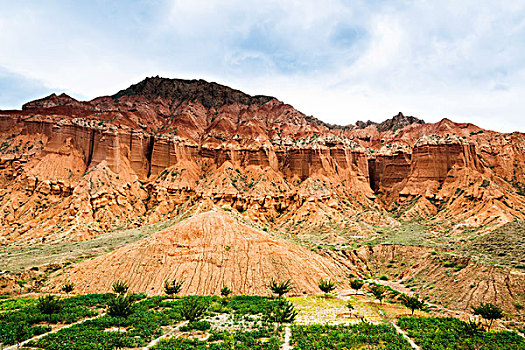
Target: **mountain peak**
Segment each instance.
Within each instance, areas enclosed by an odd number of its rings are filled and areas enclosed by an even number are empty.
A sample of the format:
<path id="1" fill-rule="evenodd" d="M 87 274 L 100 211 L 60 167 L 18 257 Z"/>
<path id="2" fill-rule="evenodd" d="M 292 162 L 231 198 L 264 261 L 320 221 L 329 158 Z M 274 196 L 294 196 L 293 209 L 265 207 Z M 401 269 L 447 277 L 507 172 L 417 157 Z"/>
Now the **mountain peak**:
<path id="1" fill-rule="evenodd" d="M 118 99 L 124 96 L 128 96 L 137 95 L 149 98 L 161 97 L 166 99 L 182 101 L 197 101 L 207 108 L 218 108 L 227 105 L 237 103 L 248 105 L 256 104 L 261 105 L 273 99 L 274 97 L 257 95 L 258 96 L 251 96 L 240 91 L 214 82 L 208 82 L 202 79 L 196 80 L 173 79 L 160 77 L 149 77 L 140 82 L 120 91 L 111 97 Z"/>
<path id="2" fill-rule="evenodd" d="M 80 103 L 79 101 L 64 93 L 57 95 L 53 93 L 43 98 L 28 102 L 22 106 L 22 110 L 45 108 L 50 108 L 58 106 L 67 105 L 79 105 Z"/>
<path id="3" fill-rule="evenodd" d="M 401 112 L 391 118 L 379 123 L 374 122 L 369 120 L 367 122 L 359 121 L 356 122 L 356 128 L 363 129 L 374 124 L 379 132 L 394 131 L 405 127 L 412 124 L 425 124 L 424 120 L 411 116 L 406 116 Z"/>

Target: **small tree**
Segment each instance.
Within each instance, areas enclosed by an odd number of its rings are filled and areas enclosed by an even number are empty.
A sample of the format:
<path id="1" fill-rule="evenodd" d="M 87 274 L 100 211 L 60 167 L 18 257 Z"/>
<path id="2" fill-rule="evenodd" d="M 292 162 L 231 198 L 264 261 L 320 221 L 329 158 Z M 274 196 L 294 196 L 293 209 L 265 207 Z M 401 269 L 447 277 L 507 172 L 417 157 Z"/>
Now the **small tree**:
<path id="1" fill-rule="evenodd" d="M 402 294 L 399 298 L 403 305 L 411 310 L 411 314 L 413 315 L 415 310 L 423 310 L 425 307 L 425 302 L 419 299 L 419 295 L 417 294 L 414 296 L 410 296 L 406 294 Z"/>
<path id="2" fill-rule="evenodd" d="M 207 299 L 197 296 L 190 296 L 183 299 L 181 303 L 181 307 L 179 311 L 182 318 L 188 321 L 193 322 L 198 320 L 204 316 L 207 311 L 209 307 L 209 302 Z"/>
<path id="3" fill-rule="evenodd" d="M 37 303 L 37 307 L 43 315 L 44 314 L 49 315 L 59 313 L 62 309 L 62 301 L 57 297 L 53 295 L 47 295 L 45 296 L 40 296 L 38 299 Z"/>
<path id="4" fill-rule="evenodd" d="M 129 286 L 127 282 L 126 281 L 122 281 L 118 280 L 113 283 L 112 288 L 113 292 L 120 295 L 127 293 Z"/>
<path id="5" fill-rule="evenodd" d="M 175 279 L 171 281 L 167 280 L 164 283 L 164 292 L 171 297 L 181 291 L 184 282 L 185 281 L 181 280 L 180 281 Z"/>
<path id="6" fill-rule="evenodd" d="M 25 280 L 21 279 L 17 281 L 17 283 L 20 288 L 20 294 L 22 294 L 22 292 L 24 285 L 28 282 Z"/>
<path id="7" fill-rule="evenodd" d="M 107 303 L 107 314 L 110 316 L 120 318 L 126 318 L 135 312 L 136 308 L 135 305 L 133 295 L 123 295 L 117 294 L 119 295 L 114 295 L 110 297 Z"/>
<path id="8" fill-rule="evenodd" d="M 132 295 L 117 294 L 112 296 L 107 303 L 107 313 L 109 316 L 117 318 L 118 324 L 118 337 L 114 340 L 115 342 L 114 344 L 115 348 L 123 348 L 123 341 L 121 337 L 120 331 L 121 327 L 121 321 L 126 318 L 133 314 L 136 310 L 136 306 Z"/>
<path id="9" fill-rule="evenodd" d="M 232 293 L 231 289 L 230 289 L 226 286 L 224 286 L 221 290 L 220 292 L 223 297 L 227 297 Z"/>
<path id="10" fill-rule="evenodd" d="M 272 277 L 269 287 L 272 292 L 278 296 L 278 299 L 281 299 L 284 295 L 288 293 L 293 289 L 293 285 L 290 279 L 283 281 L 279 282 L 275 280 Z"/>
<path id="11" fill-rule="evenodd" d="M 62 291 L 68 294 L 72 292 L 74 289 L 74 284 L 70 282 L 65 284 L 61 287 Z"/>
<path id="12" fill-rule="evenodd" d="M 357 294 L 358 290 L 362 288 L 364 284 L 364 281 L 359 279 L 353 279 L 351 280 L 350 281 L 350 287 L 355 290 L 355 294 Z"/>
<path id="13" fill-rule="evenodd" d="M 321 279 L 318 284 L 319 289 L 324 293 L 326 294 L 332 292 L 336 287 L 336 286 L 335 282 L 334 282 L 329 279 L 327 280 Z"/>
<path id="14" fill-rule="evenodd" d="M 472 307 L 472 308 L 474 315 L 478 315 L 480 316 L 487 321 L 489 321 L 488 329 L 490 330 L 491 327 L 494 320 L 503 318 L 503 312 L 501 308 L 494 304 L 488 303 L 482 303 L 477 307 Z"/>
<path id="15" fill-rule="evenodd" d="M 380 304 L 382 304 L 382 300 L 384 299 L 386 290 L 385 289 L 383 286 L 377 285 L 375 284 L 370 287 L 370 291 L 374 296 L 374 297 L 380 301 Z"/>
<path id="16" fill-rule="evenodd" d="M 290 323 L 294 321 L 297 315 L 297 312 L 293 304 L 287 300 L 280 299 L 267 308 L 264 316 L 264 320 L 268 322 L 272 322 L 280 324 L 283 323 Z"/>

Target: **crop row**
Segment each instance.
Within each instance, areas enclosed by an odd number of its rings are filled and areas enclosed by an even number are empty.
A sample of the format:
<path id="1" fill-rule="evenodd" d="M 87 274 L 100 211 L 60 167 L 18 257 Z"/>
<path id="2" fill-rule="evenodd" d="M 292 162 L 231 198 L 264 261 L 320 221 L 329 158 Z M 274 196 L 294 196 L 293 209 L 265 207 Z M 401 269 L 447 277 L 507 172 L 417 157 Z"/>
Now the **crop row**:
<path id="1" fill-rule="evenodd" d="M 272 327 L 261 327 L 255 330 L 247 331 L 225 332 L 212 331 L 210 336 L 205 340 L 201 340 L 193 338 L 188 338 L 180 337 L 161 340 L 156 346 L 151 349 L 155 350 L 208 350 L 206 349 L 219 350 L 231 349 L 238 350 L 279 350 L 283 342 L 280 337 L 282 330 L 281 328 L 275 329 Z"/>
<path id="2" fill-rule="evenodd" d="M 298 325 L 292 327 L 292 333 L 294 349 L 303 350 L 318 350 L 341 349 L 345 348 L 350 349 L 372 348 L 377 349 L 400 350 L 407 350 L 412 349 L 408 343 L 394 328 L 389 325 L 384 324 L 376 325 L 365 322 L 361 322 L 354 325 L 339 325 L 335 326 L 325 325 Z"/>
<path id="3" fill-rule="evenodd" d="M 68 324 L 76 322 L 81 319 L 94 316 L 98 314 L 97 307 L 100 308 L 104 306 L 108 297 L 108 294 L 94 294 L 68 298 L 60 301 L 60 311 L 46 314 L 39 309 L 37 299 L 25 299 L 15 300 L 10 303 L 5 302 L 4 306 L 8 306 L 8 311 L 0 313 L 0 343 L 7 344 L 14 344 L 18 341 L 22 341 L 39 334 L 45 333 L 51 329 L 50 325 L 59 323 Z"/>
<path id="4" fill-rule="evenodd" d="M 521 350 L 525 349 L 525 340 L 515 332 L 504 331 L 496 332 L 487 332 L 478 324 L 471 322 L 465 322 L 458 319 L 449 317 L 443 318 L 424 318 L 402 317 L 399 321 L 399 326 L 407 331 L 408 335 L 419 345 L 425 350 L 448 350 L 465 349 L 504 350 Z"/>

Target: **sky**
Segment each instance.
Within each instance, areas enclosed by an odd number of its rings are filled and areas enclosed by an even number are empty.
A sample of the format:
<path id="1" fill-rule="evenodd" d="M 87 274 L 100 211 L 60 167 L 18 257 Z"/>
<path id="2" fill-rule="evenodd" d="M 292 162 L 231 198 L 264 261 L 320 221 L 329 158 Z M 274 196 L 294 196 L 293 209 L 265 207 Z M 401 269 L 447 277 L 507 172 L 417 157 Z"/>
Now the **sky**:
<path id="1" fill-rule="evenodd" d="M 156 76 L 214 81 L 253 94 L 270 95 L 326 122 L 346 125 L 361 120 L 382 121 L 400 112 L 433 122 L 446 118 L 459 122 L 470 122 L 482 127 L 504 132 L 525 131 L 525 1 L 415 0 L 316 0 L 153 0 L 149 1 L 55 0 L 22 1 L 0 0 L 0 109 L 20 108 L 23 103 L 56 92 L 64 92 L 78 99 L 88 99 L 113 94 L 149 76 Z"/>

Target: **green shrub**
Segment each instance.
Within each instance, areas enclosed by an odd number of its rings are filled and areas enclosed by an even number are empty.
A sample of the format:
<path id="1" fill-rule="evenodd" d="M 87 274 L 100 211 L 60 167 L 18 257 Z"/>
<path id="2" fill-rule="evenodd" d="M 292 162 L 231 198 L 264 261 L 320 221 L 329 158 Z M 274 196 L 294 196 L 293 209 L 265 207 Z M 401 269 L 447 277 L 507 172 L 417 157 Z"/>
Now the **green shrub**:
<path id="1" fill-rule="evenodd" d="M 181 306 L 179 311 L 182 318 L 191 322 L 197 321 L 204 316 L 207 311 L 209 307 L 210 303 L 209 299 L 203 297 L 197 296 L 190 296 L 183 299 L 181 303 Z"/>
<path id="2" fill-rule="evenodd" d="M 377 299 L 382 303 L 382 299 L 383 300 L 385 296 L 386 290 L 383 286 L 374 284 L 370 286 L 370 291 L 374 296 Z"/>
<path id="3" fill-rule="evenodd" d="M 269 288 L 272 292 L 273 293 L 277 295 L 279 299 L 283 296 L 293 290 L 293 285 L 290 279 L 283 281 L 277 281 L 272 278 L 270 284 L 269 283 Z"/>
<path id="4" fill-rule="evenodd" d="M 128 292 L 129 287 L 128 283 L 126 281 L 122 281 L 118 280 L 113 283 L 112 288 L 113 292 L 117 294 L 124 294 Z"/>
<path id="5" fill-rule="evenodd" d="M 279 323 L 289 323 L 294 321 L 297 315 L 297 311 L 295 309 L 294 305 L 290 302 L 286 300 L 281 299 L 276 303 L 270 306 L 266 311 L 264 317 L 265 321 L 270 322 Z"/>
<path id="6" fill-rule="evenodd" d="M 107 304 L 107 315 L 118 318 L 126 318 L 135 312 L 136 308 L 134 304 L 134 300 L 132 295 L 122 295 L 118 294 L 111 298 L 109 300 Z"/>
<path id="7" fill-rule="evenodd" d="M 381 349 L 404 350 L 411 350 L 410 344 L 391 326 L 384 324 L 376 325 L 364 322 L 361 322 L 353 325 L 340 325 L 336 326 L 326 325 L 300 325 L 292 327 L 292 333 L 294 349 L 299 350 L 329 350 L 352 349 Z"/>
<path id="8" fill-rule="evenodd" d="M 232 293 L 231 289 L 226 286 L 224 286 L 221 290 L 220 292 L 223 297 L 227 297 Z"/>
<path id="9" fill-rule="evenodd" d="M 329 279 L 327 280 L 321 279 L 318 284 L 319 289 L 324 293 L 329 293 L 333 291 L 336 287 L 336 286 L 335 282 Z"/>
<path id="10" fill-rule="evenodd" d="M 192 330 L 198 330 L 202 331 L 209 330 L 211 327 L 211 323 L 207 321 L 192 321 L 194 322 L 190 322 L 185 326 L 180 327 L 180 331 L 184 332 Z"/>
<path id="11" fill-rule="evenodd" d="M 72 283 L 67 283 L 63 285 L 61 289 L 64 292 L 68 294 L 71 293 L 74 289 L 74 284 Z"/>
<path id="12" fill-rule="evenodd" d="M 363 287 L 364 283 L 365 282 L 359 279 L 354 279 L 350 281 L 350 287 L 356 291 L 356 292 Z"/>
<path id="13" fill-rule="evenodd" d="M 44 296 L 41 296 L 38 298 L 37 307 L 43 315 L 44 314 L 49 315 L 58 313 L 62 310 L 63 304 L 62 306 L 62 301 L 57 297 L 53 295 L 48 295 Z"/>
<path id="14" fill-rule="evenodd" d="M 485 332 L 480 330 L 478 326 L 451 317 L 437 318 L 401 317 L 398 323 L 401 328 L 405 330 L 410 337 L 423 349 L 428 350 L 445 350 L 468 349 L 499 350 L 508 350 L 525 349 L 525 340 L 519 336 L 516 332 Z"/>
<path id="15" fill-rule="evenodd" d="M 403 305 L 410 309 L 412 314 L 413 314 L 415 310 L 423 310 L 425 307 L 425 302 L 419 299 L 419 295 L 417 294 L 414 296 L 410 296 L 406 294 L 402 294 L 399 298 Z"/>
<path id="16" fill-rule="evenodd" d="M 480 315 L 481 317 L 489 322 L 488 328 L 490 329 L 494 320 L 499 319 L 503 317 L 503 313 L 502 309 L 498 306 L 494 304 L 488 303 L 482 303 L 477 307 L 472 307 L 472 308 L 474 315 Z"/>
<path id="17" fill-rule="evenodd" d="M 170 281 L 168 280 L 164 281 L 164 292 L 168 295 L 172 297 L 174 295 L 179 293 L 182 289 L 182 287 L 184 282 L 185 281 L 181 280 L 180 281 L 175 279 L 175 280 Z"/>

